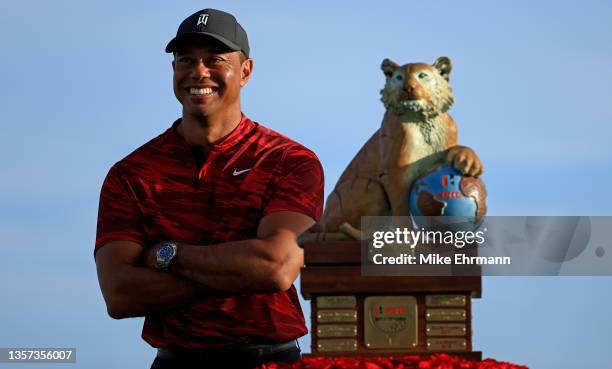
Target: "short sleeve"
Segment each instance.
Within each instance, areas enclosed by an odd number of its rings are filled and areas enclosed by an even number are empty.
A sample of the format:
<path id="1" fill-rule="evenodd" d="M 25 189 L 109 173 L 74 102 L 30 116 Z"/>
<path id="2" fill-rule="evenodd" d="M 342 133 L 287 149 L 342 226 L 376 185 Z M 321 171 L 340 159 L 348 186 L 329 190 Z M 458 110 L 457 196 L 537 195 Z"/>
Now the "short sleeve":
<path id="1" fill-rule="evenodd" d="M 94 255 L 100 247 L 112 241 L 132 241 L 142 245 L 145 245 L 145 237 L 141 221 L 141 213 L 137 205 L 136 198 L 130 188 L 129 184 L 122 175 L 116 164 L 108 173 L 102 186 L 99 204 L 97 224 L 97 231 Z"/>
<path id="2" fill-rule="evenodd" d="M 306 149 L 289 150 L 282 161 L 282 166 L 279 171 L 280 175 L 270 199 L 264 209 L 264 215 L 280 211 L 292 211 L 301 213 L 309 216 L 315 220 L 319 219 L 322 213 L 323 205 L 324 179 L 323 170 L 319 160 L 315 154 Z"/>

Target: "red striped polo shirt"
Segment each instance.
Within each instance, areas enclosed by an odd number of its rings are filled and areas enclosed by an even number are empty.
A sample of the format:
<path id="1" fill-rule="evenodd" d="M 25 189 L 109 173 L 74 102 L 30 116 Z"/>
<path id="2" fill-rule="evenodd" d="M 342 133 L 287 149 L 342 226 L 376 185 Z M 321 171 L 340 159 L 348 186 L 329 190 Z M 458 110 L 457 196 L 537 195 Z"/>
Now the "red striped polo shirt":
<path id="1" fill-rule="evenodd" d="M 280 211 L 293 211 L 305 214 L 316 220 L 321 216 L 323 200 L 323 170 L 315 154 L 300 144 L 243 116 L 235 130 L 219 143 L 213 146 L 205 160 L 199 160 L 195 150 L 176 132 L 177 121 L 165 132 L 136 150 L 111 168 L 105 180 L 101 191 L 95 251 L 111 241 L 126 240 L 147 245 L 169 240 L 199 245 L 208 245 L 256 237 L 259 221 L 267 214 Z M 196 303 L 169 312 L 147 316 L 143 327 L 143 339 L 155 347 L 211 348 L 250 343 L 282 342 L 303 336 L 307 331 L 295 288 L 293 285 L 288 291 L 275 293 L 209 296 Z"/>

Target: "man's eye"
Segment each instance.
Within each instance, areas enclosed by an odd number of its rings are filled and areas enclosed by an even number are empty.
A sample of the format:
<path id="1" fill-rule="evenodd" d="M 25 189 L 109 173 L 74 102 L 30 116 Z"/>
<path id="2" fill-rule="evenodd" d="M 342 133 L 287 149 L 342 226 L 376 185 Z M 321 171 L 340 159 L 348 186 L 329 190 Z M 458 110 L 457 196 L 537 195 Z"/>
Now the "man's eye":
<path id="1" fill-rule="evenodd" d="M 193 58 L 187 57 L 179 57 L 177 61 L 182 64 L 191 64 L 193 62 Z"/>

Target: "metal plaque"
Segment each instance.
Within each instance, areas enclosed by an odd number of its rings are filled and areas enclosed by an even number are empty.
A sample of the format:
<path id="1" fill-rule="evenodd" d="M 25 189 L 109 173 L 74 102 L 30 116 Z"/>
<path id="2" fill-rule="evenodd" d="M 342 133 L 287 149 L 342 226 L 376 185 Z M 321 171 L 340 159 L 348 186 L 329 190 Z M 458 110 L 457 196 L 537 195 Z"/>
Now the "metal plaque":
<path id="1" fill-rule="evenodd" d="M 426 295 L 426 306 L 431 307 L 461 307 L 466 305 L 466 295 Z"/>
<path id="2" fill-rule="evenodd" d="M 357 351 L 357 340 L 353 339 L 319 339 L 317 342 L 317 350 L 320 352 L 329 352 L 352 351 Z"/>
<path id="3" fill-rule="evenodd" d="M 317 312 L 317 322 L 322 323 L 334 323 L 353 322 L 357 321 L 357 310 L 321 310 Z"/>
<path id="4" fill-rule="evenodd" d="M 467 340 L 463 338 L 428 338 L 427 341 L 427 350 L 436 351 L 459 351 L 467 349 Z"/>
<path id="5" fill-rule="evenodd" d="M 426 321 L 466 321 L 466 309 L 426 309 Z"/>
<path id="6" fill-rule="evenodd" d="M 356 296 L 318 296 L 316 299 L 317 308 L 356 308 Z"/>
<path id="7" fill-rule="evenodd" d="M 418 338 L 417 329 L 417 299 L 413 296 L 371 296 L 364 299 L 364 343 L 367 348 L 411 348 L 416 347 Z"/>
<path id="8" fill-rule="evenodd" d="M 317 337 L 357 337 L 357 325 L 348 325 L 344 324 L 340 325 L 336 324 L 332 325 L 331 324 L 327 325 L 317 325 Z"/>
<path id="9" fill-rule="evenodd" d="M 465 336 L 467 332 L 466 324 L 460 323 L 448 323 L 444 324 L 440 323 L 428 323 L 426 326 L 426 332 L 427 336 Z"/>

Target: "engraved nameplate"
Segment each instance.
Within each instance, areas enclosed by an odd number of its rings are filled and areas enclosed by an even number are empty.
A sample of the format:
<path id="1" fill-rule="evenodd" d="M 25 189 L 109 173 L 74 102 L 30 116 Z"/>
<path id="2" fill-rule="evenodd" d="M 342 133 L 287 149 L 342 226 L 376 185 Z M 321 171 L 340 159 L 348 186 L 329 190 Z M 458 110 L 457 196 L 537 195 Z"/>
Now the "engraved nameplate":
<path id="1" fill-rule="evenodd" d="M 461 307 L 466 305 L 466 295 L 426 295 L 426 306 L 431 307 Z"/>
<path id="2" fill-rule="evenodd" d="M 329 352 L 352 351 L 357 351 L 357 340 L 353 339 L 319 339 L 317 342 L 317 347 L 318 351 L 323 352 Z"/>
<path id="3" fill-rule="evenodd" d="M 357 322 L 357 311 L 353 310 L 320 310 L 317 314 L 317 322 L 322 323 L 352 322 Z"/>
<path id="4" fill-rule="evenodd" d="M 426 321 L 466 321 L 466 309 L 427 309 L 426 312 Z"/>
<path id="5" fill-rule="evenodd" d="M 316 302 L 317 308 L 356 308 L 356 296 L 320 296 L 316 298 Z"/>
<path id="6" fill-rule="evenodd" d="M 466 324 L 458 323 L 449 323 L 445 324 L 439 323 L 428 323 L 426 326 L 426 332 L 427 336 L 465 336 L 467 331 Z"/>
<path id="7" fill-rule="evenodd" d="M 364 343 L 367 348 L 414 348 L 417 344 L 417 299 L 413 296 L 369 296 L 364 301 Z"/>
<path id="8" fill-rule="evenodd" d="M 343 324 L 345 325 L 318 325 L 317 330 L 317 337 L 357 337 L 357 325 L 349 325 Z"/>
<path id="9" fill-rule="evenodd" d="M 460 338 L 428 338 L 427 341 L 427 350 L 436 351 L 457 351 L 466 350 L 467 346 L 467 342 L 466 339 Z"/>

